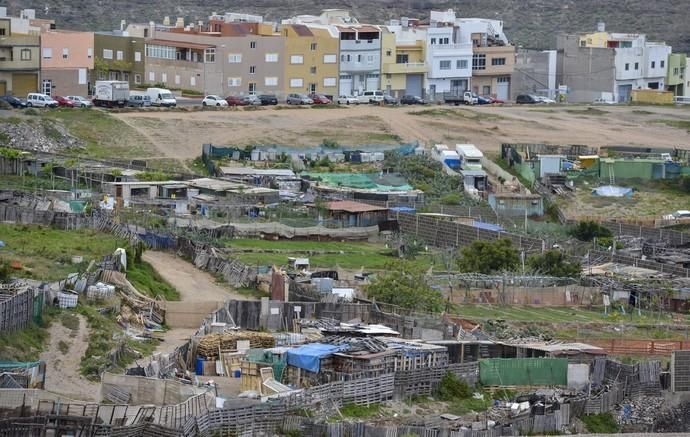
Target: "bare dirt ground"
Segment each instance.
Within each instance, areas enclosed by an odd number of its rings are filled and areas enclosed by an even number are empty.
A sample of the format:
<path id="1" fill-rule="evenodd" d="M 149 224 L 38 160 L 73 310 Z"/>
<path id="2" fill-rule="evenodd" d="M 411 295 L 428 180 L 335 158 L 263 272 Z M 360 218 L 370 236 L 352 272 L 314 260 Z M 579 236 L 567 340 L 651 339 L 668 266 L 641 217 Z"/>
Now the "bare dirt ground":
<path id="1" fill-rule="evenodd" d="M 344 145 L 380 144 L 418 141 L 423 144 L 469 142 L 486 151 L 498 151 L 502 142 L 518 142 L 565 144 L 584 144 L 592 146 L 617 145 L 672 147 L 689 142 L 690 136 L 687 130 L 666 126 L 665 120 L 679 121 L 690 120 L 690 108 L 640 106 L 598 106 L 591 110 L 585 105 L 467 107 L 457 108 L 449 106 L 380 107 L 362 105 L 331 109 L 276 109 L 175 112 L 132 112 L 113 114 L 155 143 L 160 155 L 185 161 L 200 156 L 202 144 L 208 142 L 221 145 L 275 144 L 295 147 L 316 146 L 326 137 Z"/>
<path id="2" fill-rule="evenodd" d="M 54 321 L 50 328 L 50 339 L 46 350 L 40 354 L 40 360 L 47 362 L 45 389 L 66 396 L 71 399 L 80 400 L 95 401 L 99 399 L 100 384 L 92 382 L 80 375 L 79 368 L 81 360 L 88 346 L 88 330 L 86 318 L 78 314 L 79 324 L 78 330 L 72 330 L 66 327 L 58 320 Z M 65 351 L 65 344 L 69 347 Z M 61 342 L 63 342 L 61 351 Z"/>
<path id="3" fill-rule="evenodd" d="M 231 299 L 246 300 L 245 296 L 233 291 L 231 287 L 218 284 L 213 276 L 197 268 L 185 260 L 167 252 L 148 251 L 143 254 L 143 260 L 151 264 L 160 275 L 177 289 L 180 294 L 180 301 L 194 305 L 195 302 L 223 301 Z M 187 341 L 197 329 L 175 328 L 167 331 L 161 336 L 163 340 L 155 352 L 170 351 Z"/>

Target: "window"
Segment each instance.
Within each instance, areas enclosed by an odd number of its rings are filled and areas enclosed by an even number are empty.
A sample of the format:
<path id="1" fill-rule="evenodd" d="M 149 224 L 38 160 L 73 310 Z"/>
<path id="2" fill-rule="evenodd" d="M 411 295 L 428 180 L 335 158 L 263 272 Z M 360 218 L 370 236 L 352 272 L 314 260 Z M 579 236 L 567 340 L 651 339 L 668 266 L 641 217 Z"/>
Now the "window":
<path id="1" fill-rule="evenodd" d="M 149 80 L 151 83 L 155 83 L 155 72 L 149 72 Z"/>
<path id="2" fill-rule="evenodd" d="M 323 86 L 326 87 L 335 87 L 336 85 L 336 78 L 334 77 L 328 77 L 323 79 Z"/>
<path id="3" fill-rule="evenodd" d="M 206 48 L 204 51 L 204 62 L 207 63 L 215 63 L 215 48 Z"/>
<path id="4" fill-rule="evenodd" d="M 123 80 L 125 81 L 129 81 L 129 73 L 125 72 L 123 74 Z"/>
<path id="5" fill-rule="evenodd" d="M 20 54 L 20 59 L 23 61 L 30 61 L 31 59 L 31 53 L 30 49 L 21 49 Z"/>
<path id="6" fill-rule="evenodd" d="M 488 96 L 491 94 L 491 86 L 483 86 L 483 95 Z"/>
<path id="7" fill-rule="evenodd" d="M 499 76 L 501 77 L 497 77 L 497 83 L 509 83 L 510 81 L 510 76 Z"/>
<path id="8" fill-rule="evenodd" d="M 678 74 L 679 76 L 679 67 L 674 67 L 673 74 L 677 76 Z"/>
<path id="9" fill-rule="evenodd" d="M 52 57 L 52 48 L 43 48 L 43 59 L 51 59 Z"/>
<path id="10" fill-rule="evenodd" d="M 625 66 L 625 71 L 629 71 L 630 64 L 628 63 L 626 63 Z"/>
<path id="11" fill-rule="evenodd" d="M 166 83 L 167 81 L 167 73 L 161 73 L 161 82 Z"/>
<path id="12" fill-rule="evenodd" d="M 180 77 L 179 75 L 175 75 L 174 79 L 174 83 L 177 85 L 180 85 Z"/>
<path id="13" fill-rule="evenodd" d="M 256 66 L 250 66 L 249 69 L 249 74 L 255 74 L 256 72 Z"/>
<path id="14" fill-rule="evenodd" d="M 486 64 L 486 55 L 484 54 L 474 54 L 473 56 L 472 69 L 475 70 L 485 70 Z"/>
<path id="15" fill-rule="evenodd" d="M 666 61 L 662 60 L 660 62 L 660 68 L 665 68 L 665 62 Z"/>
<path id="16" fill-rule="evenodd" d="M 374 61 L 374 55 L 368 55 L 367 58 L 367 63 L 372 64 Z"/>
<path id="17" fill-rule="evenodd" d="M 310 68 L 310 74 L 316 74 L 317 70 L 318 69 L 314 66 L 313 66 L 311 67 Z"/>
<path id="18" fill-rule="evenodd" d="M 302 88 L 303 86 L 303 79 L 301 78 L 291 78 L 290 81 L 290 87 L 293 88 Z"/>
<path id="19" fill-rule="evenodd" d="M 256 41 L 251 41 L 250 43 L 250 47 L 251 49 L 255 49 L 256 47 Z"/>
<path id="20" fill-rule="evenodd" d="M 655 67 L 655 63 L 656 65 L 655 61 L 651 61 L 651 68 L 654 69 Z"/>
<path id="21" fill-rule="evenodd" d="M 6 29 L 2 28 L 0 30 L 0 36 L 5 36 L 6 34 Z"/>
<path id="22" fill-rule="evenodd" d="M 301 55 L 291 55 L 290 59 L 290 63 L 293 64 L 303 64 L 303 56 Z"/>
<path id="23" fill-rule="evenodd" d="M 196 86 L 196 77 L 192 76 L 191 78 L 190 76 L 190 86 Z"/>
<path id="24" fill-rule="evenodd" d="M 437 38 L 431 38 L 431 42 L 430 43 L 431 45 L 435 45 L 437 40 L 435 39 Z"/>
<path id="25" fill-rule="evenodd" d="M 388 49 L 387 48 L 386 55 L 387 56 L 391 56 L 392 54 L 392 50 Z"/>
<path id="26" fill-rule="evenodd" d="M 256 93 L 256 83 L 249 83 L 248 86 L 248 91 L 250 95 L 255 95 Z"/>
<path id="27" fill-rule="evenodd" d="M 123 60 L 123 51 L 117 51 L 116 54 L 116 59 L 119 60 Z"/>
<path id="28" fill-rule="evenodd" d="M 506 61 L 506 58 L 492 58 L 492 66 L 501 66 L 505 65 Z"/>
<path id="29" fill-rule="evenodd" d="M 106 75 L 104 71 L 98 71 L 98 80 L 106 80 Z"/>
<path id="30" fill-rule="evenodd" d="M 360 63 L 362 62 L 362 56 L 363 55 L 359 54 L 357 56 L 357 62 Z"/>
<path id="31" fill-rule="evenodd" d="M 634 69 L 637 70 L 639 70 L 639 64 L 637 61 L 634 65 Z"/>
<path id="32" fill-rule="evenodd" d="M 276 77 L 266 77 L 264 80 L 265 87 L 266 86 L 278 86 L 278 78 Z"/>
<path id="33" fill-rule="evenodd" d="M 340 80 L 352 80 L 352 75 L 346 74 L 342 74 L 344 75 L 340 75 Z"/>
<path id="34" fill-rule="evenodd" d="M 106 59 L 113 59 L 113 51 L 110 49 L 103 49 L 103 58 Z"/>
<path id="35" fill-rule="evenodd" d="M 141 52 L 139 51 L 135 51 L 134 56 L 134 61 L 137 62 L 141 62 Z"/>
<path id="36" fill-rule="evenodd" d="M 242 54 L 228 54 L 228 63 L 241 63 L 242 61 Z"/>
<path id="37" fill-rule="evenodd" d="M 451 61 L 449 60 L 441 60 L 439 66 L 440 70 L 450 70 L 451 68 Z"/>
<path id="38" fill-rule="evenodd" d="M 237 87 L 241 86 L 241 78 L 239 77 L 234 77 L 232 78 L 228 78 L 228 87 Z"/>
<path id="39" fill-rule="evenodd" d="M 42 93 L 47 95 L 51 95 L 52 89 L 52 81 L 50 80 L 43 80 L 42 83 Z"/>
<path id="40" fill-rule="evenodd" d="M 456 63 L 456 69 L 467 69 L 468 67 L 468 61 L 466 60 L 457 60 Z"/>
<path id="41" fill-rule="evenodd" d="M 337 55 L 333 54 L 328 54 L 323 56 L 323 63 L 326 64 L 333 64 L 337 63 Z"/>
<path id="42" fill-rule="evenodd" d="M 78 71 L 78 84 L 81 85 L 86 85 L 87 83 L 87 69 L 85 68 L 80 68 Z"/>
<path id="43" fill-rule="evenodd" d="M 151 45 L 147 44 L 145 47 L 146 53 L 146 57 L 162 59 L 176 60 L 176 51 L 175 47 L 167 46 L 155 45 Z"/>
<path id="44" fill-rule="evenodd" d="M 440 38 L 439 41 L 440 44 L 449 44 L 449 38 L 447 37 L 443 37 L 445 38 Z"/>
<path id="45" fill-rule="evenodd" d="M 69 55 L 69 48 L 63 48 L 62 53 L 62 58 L 64 59 L 68 59 Z"/>
<path id="46" fill-rule="evenodd" d="M 317 44 L 316 42 L 312 42 L 310 46 L 310 50 L 312 51 L 316 51 L 317 49 Z"/>
<path id="47" fill-rule="evenodd" d="M 88 48 L 87 51 L 87 56 L 90 60 L 93 56 L 93 48 Z"/>
<path id="48" fill-rule="evenodd" d="M 134 83 L 138 85 L 142 83 L 142 79 L 141 74 L 134 74 Z"/>
<path id="49" fill-rule="evenodd" d="M 278 54 L 279 53 L 266 53 L 265 56 L 265 62 L 268 63 L 274 63 L 278 62 L 279 57 Z"/>

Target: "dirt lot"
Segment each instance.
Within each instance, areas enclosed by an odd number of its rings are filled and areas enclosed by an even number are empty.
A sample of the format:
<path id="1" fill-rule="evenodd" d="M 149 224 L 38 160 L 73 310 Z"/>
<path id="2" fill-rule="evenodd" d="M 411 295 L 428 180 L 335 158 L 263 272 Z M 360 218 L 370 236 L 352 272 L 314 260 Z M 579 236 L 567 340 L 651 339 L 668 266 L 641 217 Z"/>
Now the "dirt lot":
<path id="1" fill-rule="evenodd" d="M 276 144 L 299 147 L 319 145 L 324 138 L 333 139 L 343 145 L 378 144 L 417 141 L 426 144 L 468 142 L 473 143 L 485 151 L 497 151 L 503 142 L 521 142 L 563 144 L 659 146 L 670 147 L 688 143 L 690 135 L 685 128 L 669 127 L 666 122 L 690 121 L 690 108 L 615 106 L 603 106 L 590 109 L 586 106 L 532 106 L 470 107 L 456 108 L 448 106 L 406 107 L 378 107 L 363 105 L 331 109 L 316 108 L 239 110 L 179 112 L 130 112 L 113 114 L 155 143 L 160 155 L 183 160 L 192 159 L 200 155 L 202 144 L 208 142 L 225 145 Z"/>

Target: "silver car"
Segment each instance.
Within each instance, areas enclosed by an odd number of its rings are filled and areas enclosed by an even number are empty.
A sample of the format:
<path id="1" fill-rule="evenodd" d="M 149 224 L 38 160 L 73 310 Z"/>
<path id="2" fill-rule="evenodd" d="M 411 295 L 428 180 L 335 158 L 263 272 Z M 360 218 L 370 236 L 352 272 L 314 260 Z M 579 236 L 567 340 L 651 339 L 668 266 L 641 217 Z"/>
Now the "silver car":
<path id="1" fill-rule="evenodd" d="M 88 108 L 92 107 L 93 105 L 91 101 L 82 96 L 66 96 L 66 98 L 73 101 L 75 105 L 75 107 Z"/>
<path id="2" fill-rule="evenodd" d="M 255 95 L 248 95 L 241 98 L 242 102 L 246 105 L 255 106 L 259 106 L 261 105 L 261 101 L 259 97 Z"/>
<path id="3" fill-rule="evenodd" d="M 306 95 L 302 94 L 292 93 L 294 94 L 289 94 L 285 102 L 289 105 L 293 104 L 302 105 L 310 105 L 314 103 L 313 100 Z"/>

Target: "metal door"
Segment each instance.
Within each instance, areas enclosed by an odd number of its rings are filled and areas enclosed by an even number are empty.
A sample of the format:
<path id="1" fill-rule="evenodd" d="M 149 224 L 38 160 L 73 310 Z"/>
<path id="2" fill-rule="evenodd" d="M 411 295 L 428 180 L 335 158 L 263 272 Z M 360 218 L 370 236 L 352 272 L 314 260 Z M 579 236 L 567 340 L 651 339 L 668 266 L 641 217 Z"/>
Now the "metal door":
<path id="1" fill-rule="evenodd" d="M 378 90 L 379 88 L 379 75 L 377 74 L 367 74 L 366 77 L 366 85 L 365 83 L 366 88 L 365 89 L 369 91 L 374 90 Z"/>
<path id="2" fill-rule="evenodd" d="M 342 75 L 340 76 L 339 87 L 339 95 L 344 95 L 348 96 L 352 95 L 352 75 Z"/>
<path id="3" fill-rule="evenodd" d="M 406 94 L 416 96 L 422 96 L 423 74 L 408 74 L 406 78 Z"/>
<path id="4" fill-rule="evenodd" d="M 503 101 L 509 100 L 510 92 L 510 77 L 499 77 L 497 79 L 496 98 L 500 100 L 505 100 Z"/>
<path id="5" fill-rule="evenodd" d="M 631 84 L 629 85 L 619 85 L 618 88 L 618 102 L 621 103 L 625 103 L 629 101 L 632 89 L 632 85 Z"/>
<path id="6" fill-rule="evenodd" d="M 15 73 L 12 77 L 12 94 L 16 96 L 20 96 L 25 97 L 28 93 L 37 92 L 38 84 L 38 74 L 33 74 Z"/>

